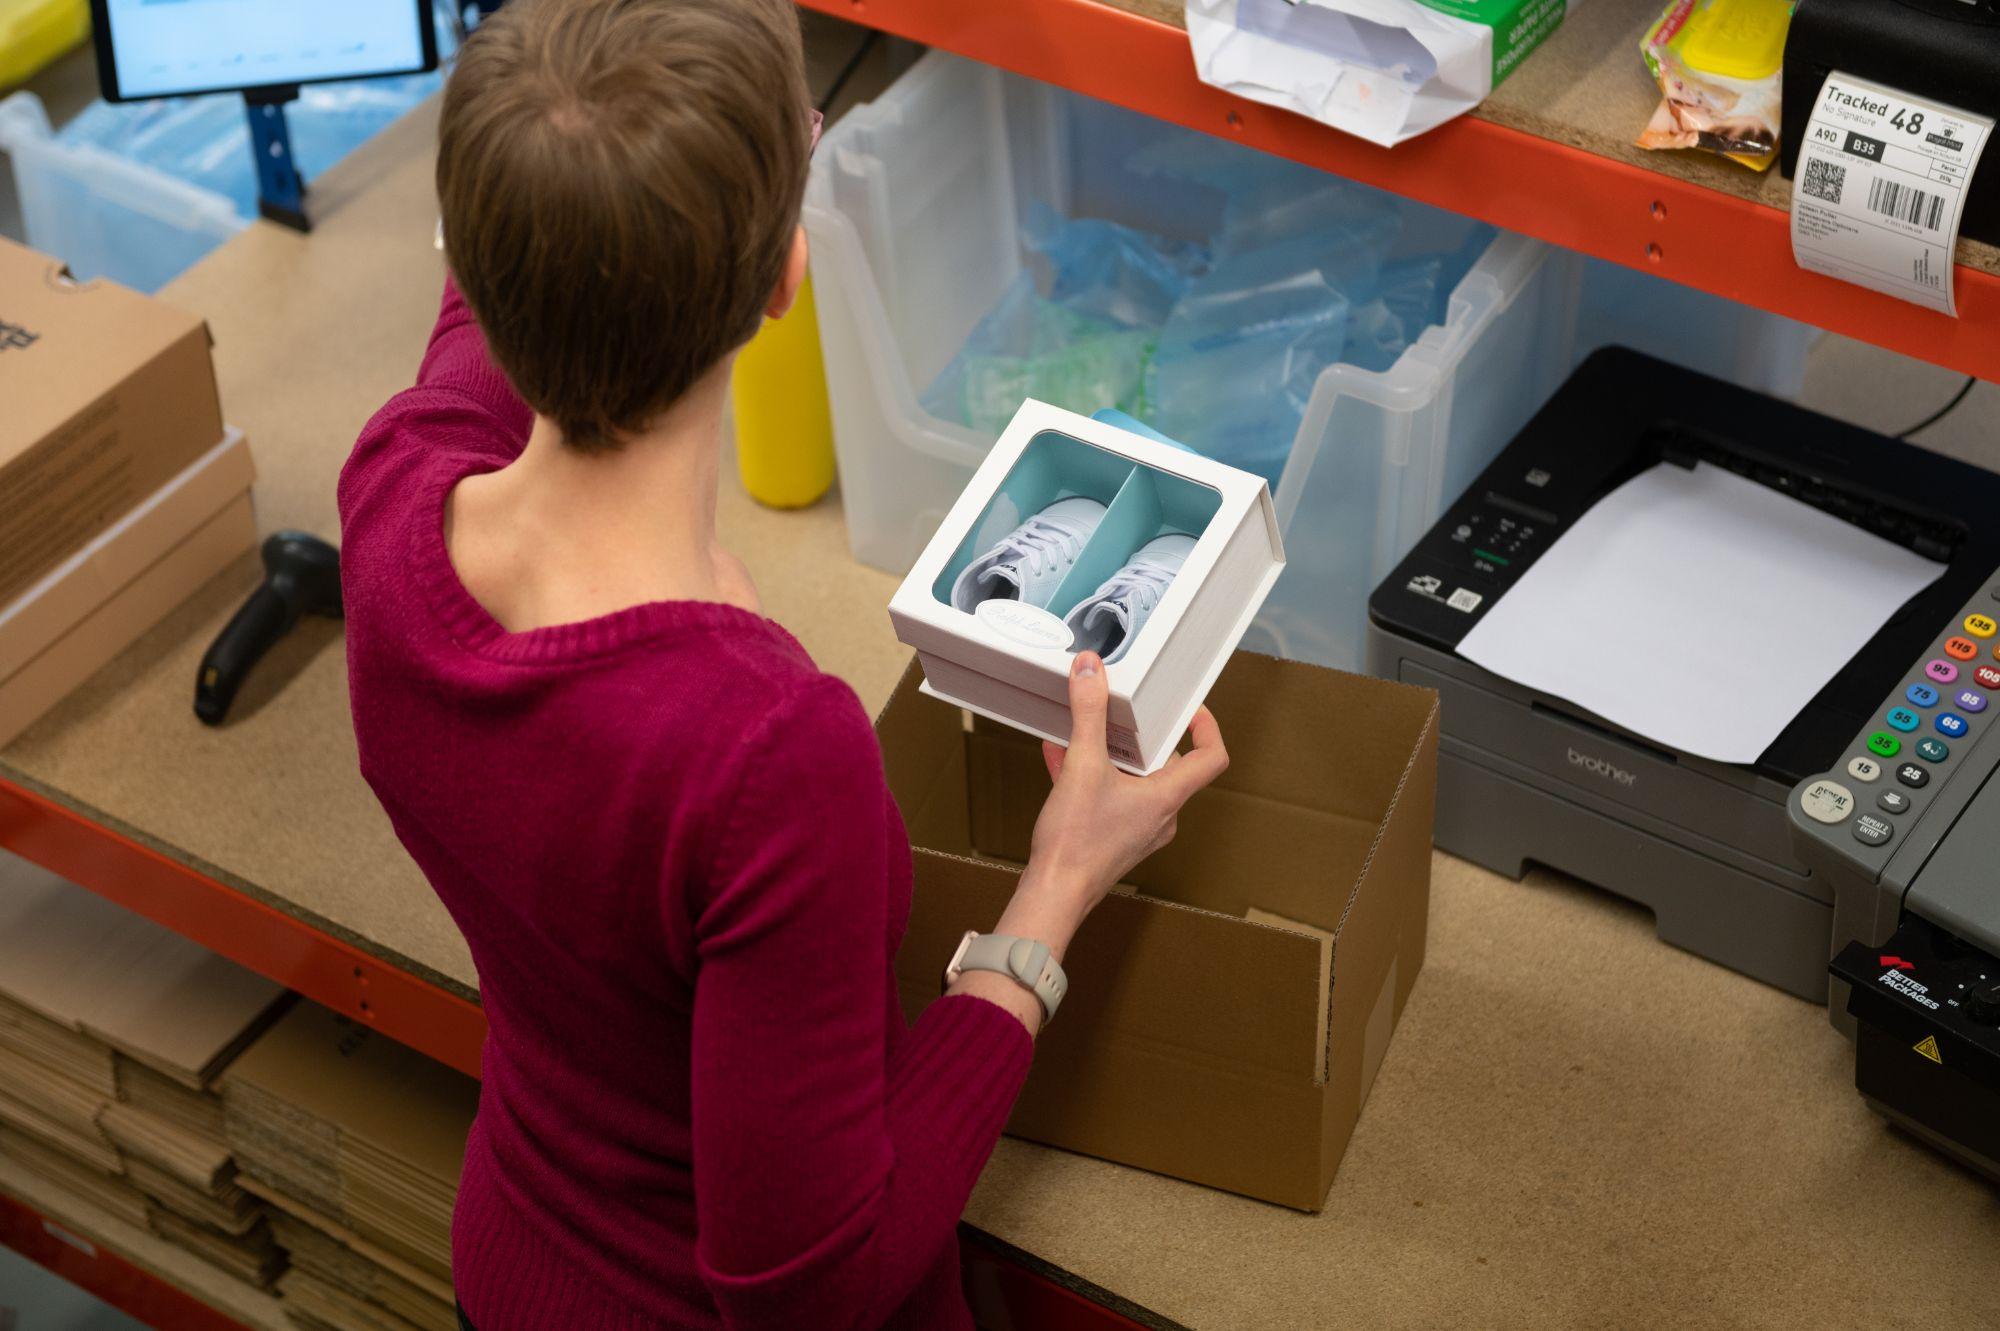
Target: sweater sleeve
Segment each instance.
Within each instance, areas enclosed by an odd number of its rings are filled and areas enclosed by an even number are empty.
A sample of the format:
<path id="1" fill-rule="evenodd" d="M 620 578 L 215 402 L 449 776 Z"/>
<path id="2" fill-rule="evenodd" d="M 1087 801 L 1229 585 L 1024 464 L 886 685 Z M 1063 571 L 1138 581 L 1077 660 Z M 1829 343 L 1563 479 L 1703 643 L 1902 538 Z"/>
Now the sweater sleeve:
<path id="1" fill-rule="evenodd" d="M 447 275 L 439 316 L 431 333 L 414 385 L 391 398 L 365 426 L 340 474 L 338 496 L 344 534 L 372 497 L 395 491 L 399 478 L 443 447 L 475 452 L 504 465 L 523 450 L 535 417 L 491 359 L 483 335 L 453 280 Z"/>
<path id="2" fill-rule="evenodd" d="M 452 277 L 447 273 L 440 311 L 417 374 L 416 389 L 448 393 L 489 417 L 516 456 L 525 446 L 534 415 L 493 361 L 484 335 Z"/>
<path id="3" fill-rule="evenodd" d="M 1016 1018 L 987 1001 L 961 996 L 936 1001 L 907 1033 L 893 1020 L 887 885 L 892 856 L 908 854 L 892 818 L 873 731 L 856 697 L 839 682 L 822 678 L 775 711 L 757 741 L 747 746 L 707 900 L 698 904 L 692 1074 L 699 1267 L 730 1328 L 874 1327 L 900 1306 L 955 1238 L 955 1225 L 1026 1076 L 1033 1043 Z"/>

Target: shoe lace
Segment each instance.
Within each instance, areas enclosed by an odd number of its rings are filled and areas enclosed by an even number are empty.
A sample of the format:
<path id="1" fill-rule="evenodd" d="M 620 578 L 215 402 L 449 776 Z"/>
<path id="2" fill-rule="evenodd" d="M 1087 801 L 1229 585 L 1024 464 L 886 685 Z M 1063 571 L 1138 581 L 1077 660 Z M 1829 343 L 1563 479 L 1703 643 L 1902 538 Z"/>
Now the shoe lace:
<path id="1" fill-rule="evenodd" d="M 1016 530 L 1011 543 L 1019 557 L 1026 560 L 1033 575 L 1040 576 L 1047 565 L 1046 561 L 1053 558 L 1075 561 L 1082 544 L 1082 536 L 1069 526 L 1036 515 L 1031 517 Z"/>
<path id="2" fill-rule="evenodd" d="M 1157 604 L 1178 572 L 1175 568 L 1142 558 L 1128 563 L 1114 576 L 1110 590 L 1112 595 L 1121 595 L 1129 591 L 1138 592 L 1147 600 L 1148 608 Z"/>

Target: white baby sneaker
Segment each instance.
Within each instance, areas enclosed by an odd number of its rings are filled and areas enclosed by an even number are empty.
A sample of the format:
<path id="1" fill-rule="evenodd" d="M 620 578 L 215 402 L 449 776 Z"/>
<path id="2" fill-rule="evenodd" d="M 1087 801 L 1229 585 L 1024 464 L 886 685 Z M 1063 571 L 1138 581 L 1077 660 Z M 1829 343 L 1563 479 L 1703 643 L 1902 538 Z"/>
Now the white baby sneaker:
<path id="1" fill-rule="evenodd" d="M 1059 500 L 1030 517 L 963 570 L 953 585 L 952 604 L 956 609 L 970 613 L 984 601 L 1006 599 L 1045 608 L 1106 512 L 1105 505 L 1095 500 L 1078 496 Z"/>
<path id="2" fill-rule="evenodd" d="M 1074 651 L 1096 651 L 1108 665 L 1121 660 L 1197 543 L 1193 536 L 1170 532 L 1143 545 L 1122 568 L 1100 585 L 1093 594 L 1076 605 L 1065 620 L 1073 635 Z"/>

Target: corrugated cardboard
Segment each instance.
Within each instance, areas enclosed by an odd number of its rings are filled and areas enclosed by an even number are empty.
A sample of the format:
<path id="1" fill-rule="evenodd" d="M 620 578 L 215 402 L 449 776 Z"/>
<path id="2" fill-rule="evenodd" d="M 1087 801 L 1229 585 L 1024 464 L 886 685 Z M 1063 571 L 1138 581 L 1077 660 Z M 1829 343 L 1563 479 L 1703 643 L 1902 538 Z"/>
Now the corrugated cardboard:
<path id="1" fill-rule="evenodd" d="M 0 608 L 0 682 L 8 678 L 94 609 L 110 599 L 198 527 L 250 488 L 256 477 L 248 443 L 240 431 L 232 429 L 200 457 Z"/>
<path id="2" fill-rule="evenodd" d="M 107 601 L 96 608 L 0 685 L 0 744 L 5 744 L 151 628 L 207 581 L 256 545 L 257 532 L 250 494 L 245 490 Z M 188 698 L 192 707 L 193 677 L 189 675 Z"/>
<path id="3" fill-rule="evenodd" d="M 107 281 L 73 282 L 55 260 L 0 238 L 0 449 L 0 602 L 5 602 L 214 446 L 223 431 L 208 332 L 201 319 Z"/>
<path id="4" fill-rule="evenodd" d="M 26 859 L 0 851 L 0 990 L 13 1002 L 64 1027 L 106 1042 L 183 1084 L 201 1085 L 285 1007 L 290 998 L 284 988 L 215 954 L 150 919 L 124 909 Z"/>
<path id="5" fill-rule="evenodd" d="M 450 1280 L 450 1223 L 467 1137 L 478 1103 L 478 1082 L 324 1008 L 303 1001 L 238 1058 L 223 1079 L 228 1140 L 246 1176 L 394 1253 L 442 1283 Z"/>
<path id="6" fill-rule="evenodd" d="M 1067 953 L 1071 987 L 1060 1015 L 1039 1038 L 1033 1071 L 1007 1129 L 1016 1135 L 1305 1210 L 1320 1209 L 1425 953 L 1437 734 L 1435 695 L 1425 690 L 1238 652 L 1209 696 L 1233 754 L 1230 772 L 1184 808 L 1176 842 L 1133 872 L 1131 893 L 1114 893 L 1094 913 Z M 923 695 L 914 665 L 877 722 L 888 774 L 916 847 L 913 917 L 896 965 L 905 1012 L 913 1017 L 938 994 L 940 969 L 966 928 L 990 927 L 1011 894 L 1049 781 L 1035 741 Z"/>

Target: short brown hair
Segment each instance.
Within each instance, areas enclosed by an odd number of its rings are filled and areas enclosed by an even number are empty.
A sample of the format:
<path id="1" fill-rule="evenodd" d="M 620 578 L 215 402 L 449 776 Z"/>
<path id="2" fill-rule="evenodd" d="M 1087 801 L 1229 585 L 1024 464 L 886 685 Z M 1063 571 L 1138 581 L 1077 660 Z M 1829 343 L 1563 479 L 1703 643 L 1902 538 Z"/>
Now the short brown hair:
<path id="1" fill-rule="evenodd" d="M 443 101 L 437 179 L 448 259 L 498 363 L 530 406 L 555 421 L 567 443 L 583 451 L 605 450 L 657 418 L 720 360 L 752 337 L 784 272 L 801 206 L 809 149 L 808 107 L 798 18 L 791 0 L 515 0 L 479 26 L 460 53 Z"/>

